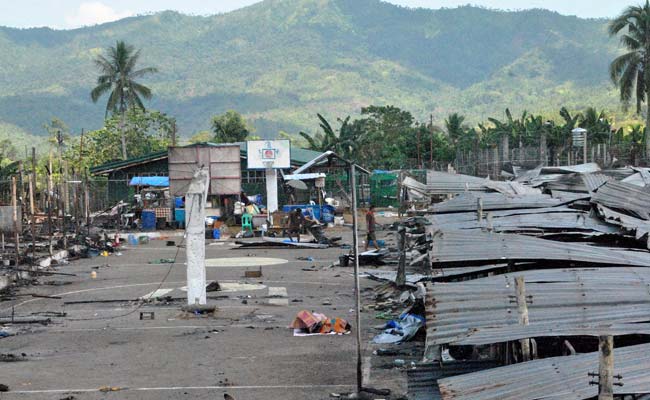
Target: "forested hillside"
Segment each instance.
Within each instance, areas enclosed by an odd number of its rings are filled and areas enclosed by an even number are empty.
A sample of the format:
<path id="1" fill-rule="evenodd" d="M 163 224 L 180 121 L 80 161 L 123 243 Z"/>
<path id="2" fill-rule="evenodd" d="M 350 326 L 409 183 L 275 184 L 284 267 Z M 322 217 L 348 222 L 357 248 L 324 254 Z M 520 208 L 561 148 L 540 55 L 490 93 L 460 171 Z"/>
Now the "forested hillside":
<path id="1" fill-rule="evenodd" d="M 99 26 L 70 30 L 0 28 L 0 122 L 5 127 L 16 126 L 25 133 L 44 135 L 43 124 L 55 116 L 66 122 L 73 130 L 101 128 L 104 115 L 104 103 L 93 104 L 88 96 L 96 75 L 92 59 L 118 40 L 125 40 L 142 50 L 141 64 L 155 66 L 161 71 L 144 80 L 154 91 L 154 99 L 148 106 L 177 117 L 180 133 L 187 136 L 209 126 L 210 116 L 234 108 L 250 118 L 260 136 L 275 136 L 280 129 L 294 134 L 299 130 L 313 131 L 317 127 L 316 112 L 332 117 L 358 113 L 361 107 L 371 104 L 392 104 L 412 112 L 418 118 L 426 120 L 431 112 L 439 122 L 452 112 L 463 112 L 471 123 L 502 113 L 504 109 L 556 112 L 562 106 L 578 110 L 591 106 L 614 112 L 620 110 L 615 90 L 608 79 L 607 66 L 619 48 L 615 40 L 608 39 L 605 20 L 586 20 L 546 11 L 503 12 L 471 7 L 439 10 L 407 9 L 374 0 L 270 0 L 230 13 L 208 17 L 188 16 L 172 12 L 129 18 Z"/>

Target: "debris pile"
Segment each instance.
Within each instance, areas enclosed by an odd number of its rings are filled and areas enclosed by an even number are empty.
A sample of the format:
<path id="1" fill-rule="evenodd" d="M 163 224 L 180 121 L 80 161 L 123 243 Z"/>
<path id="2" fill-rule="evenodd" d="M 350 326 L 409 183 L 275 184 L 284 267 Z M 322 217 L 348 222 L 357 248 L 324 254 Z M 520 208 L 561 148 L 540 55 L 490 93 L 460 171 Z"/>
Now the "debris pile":
<path id="1" fill-rule="evenodd" d="M 539 167 L 530 171 L 515 167 L 506 174 L 510 181 L 498 182 L 476 177 L 444 173 L 429 173 L 426 185 L 406 177 L 402 182 L 403 188 L 434 200 L 444 199 L 412 214 L 419 215 L 396 224 L 422 230 L 409 235 L 410 245 L 395 249 L 384 260 L 386 264 L 396 264 L 392 271 L 366 271 L 366 276 L 415 292 L 418 285 L 426 284 L 425 310 L 426 338 L 422 360 L 408 377 L 414 399 L 423 392 L 421 381 L 426 381 L 427 398 L 456 399 L 536 399 L 541 398 L 588 399 L 598 395 L 598 387 L 590 384 L 589 372 L 598 379 L 599 359 L 604 357 L 603 337 L 615 337 L 613 374 L 619 377 L 623 386 L 614 386 L 616 394 L 639 395 L 650 393 L 650 368 L 646 355 L 650 334 L 650 237 L 650 169 L 633 167 L 604 170 L 594 163 L 564 167 Z M 408 313 L 384 326 L 385 331 L 375 338 L 375 343 L 398 343 L 397 334 L 411 323 Z M 400 262 L 408 252 L 417 253 L 408 263 Z M 534 375 L 536 383 L 531 386 L 527 378 Z"/>

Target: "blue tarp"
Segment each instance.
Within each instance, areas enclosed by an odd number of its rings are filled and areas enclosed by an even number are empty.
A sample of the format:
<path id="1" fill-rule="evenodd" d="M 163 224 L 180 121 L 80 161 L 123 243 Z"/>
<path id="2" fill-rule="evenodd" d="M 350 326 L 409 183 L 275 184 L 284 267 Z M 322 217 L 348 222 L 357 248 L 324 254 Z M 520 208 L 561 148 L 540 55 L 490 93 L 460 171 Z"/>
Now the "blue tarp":
<path id="1" fill-rule="evenodd" d="M 133 177 L 128 185 L 133 186 L 144 186 L 165 187 L 169 187 L 169 177 L 161 176 L 152 176 L 150 177 Z"/>

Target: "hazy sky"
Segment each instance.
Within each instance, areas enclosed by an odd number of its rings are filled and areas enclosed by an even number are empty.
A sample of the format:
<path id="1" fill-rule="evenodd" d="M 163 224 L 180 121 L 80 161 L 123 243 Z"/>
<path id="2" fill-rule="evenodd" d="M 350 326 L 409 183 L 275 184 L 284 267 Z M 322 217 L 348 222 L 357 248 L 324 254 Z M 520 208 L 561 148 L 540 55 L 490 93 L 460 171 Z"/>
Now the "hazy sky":
<path id="1" fill-rule="evenodd" d="M 204 15 L 230 11 L 254 3 L 260 0 L 0 0 L 0 25 L 18 27 L 48 26 L 61 29 L 65 29 L 111 21 L 132 15 L 164 10 L 176 10 L 184 13 Z M 639 3 L 643 0 L 388 0 L 392 3 L 413 7 L 439 8 L 444 7 L 454 7 L 469 3 L 499 9 L 510 9 L 545 8 L 557 11 L 566 15 L 577 15 L 581 17 L 611 17 L 617 14 L 627 5 Z"/>

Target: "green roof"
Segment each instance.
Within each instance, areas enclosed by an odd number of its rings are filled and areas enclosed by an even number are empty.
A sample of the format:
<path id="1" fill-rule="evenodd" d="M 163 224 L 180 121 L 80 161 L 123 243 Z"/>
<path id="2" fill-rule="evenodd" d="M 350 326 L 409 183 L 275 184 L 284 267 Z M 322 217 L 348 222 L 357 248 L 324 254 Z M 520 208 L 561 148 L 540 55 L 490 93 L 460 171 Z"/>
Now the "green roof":
<path id="1" fill-rule="evenodd" d="M 91 174 L 101 174 L 110 172 L 114 170 L 118 170 L 140 164 L 144 164 L 166 158 L 168 156 L 168 152 L 169 151 L 165 150 L 147 154 L 143 156 L 133 158 L 125 160 L 121 160 L 113 161 L 97 166 L 90 168 L 89 170 Z"/>
<path id="2" fill-rule="evenodd" d="M 164 150 L 125 160 L 112 161 L 101 165 L 90 168 L 90 173 L 95 175 L 104 174 L 112 171 L 160 160 L 168 157 L 168 151 Z M 306 149 L 291 147 L 291 161 L 292 165 L 300 166 L 312 160 L 322 154 L 322 152 Z M 203 143 L 195 143 L 183 147 L 207 146 L 211 147 L 223 145 L 209 142 Z M 240 145 L 240 152 L 242 157 L 247 157 L 247 149 L 246 142 L 232 143 Z"/>

